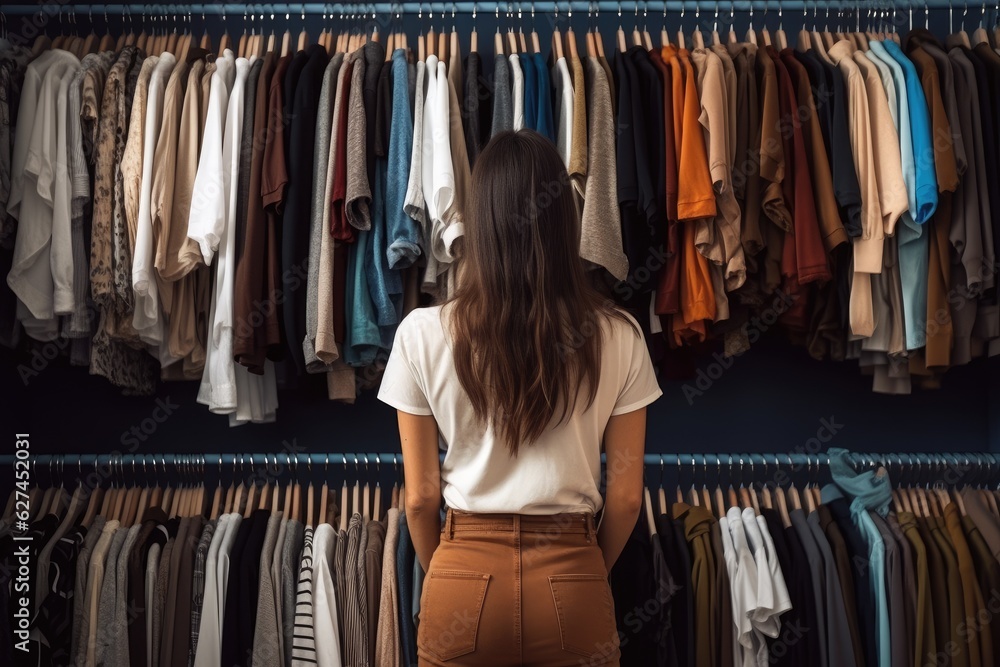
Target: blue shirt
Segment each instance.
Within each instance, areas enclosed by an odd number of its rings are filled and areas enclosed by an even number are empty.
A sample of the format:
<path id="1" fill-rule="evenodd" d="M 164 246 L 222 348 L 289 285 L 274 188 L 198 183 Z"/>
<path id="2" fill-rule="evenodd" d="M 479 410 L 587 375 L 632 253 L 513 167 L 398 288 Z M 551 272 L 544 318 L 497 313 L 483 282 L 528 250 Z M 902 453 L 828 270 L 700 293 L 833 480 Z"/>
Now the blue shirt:
<path id="1" fill-rule="evenodd" d="M 368 281 L 364 266 L 371 239 L 371 232 L 367 230 L 356 230 L 356 241 L 349 247 L 345 294 L 345 320 L 347 324 L 345 331 L 344 352 L 344 362 L 351 366 L 360 367 L 369 365 L 373 362 L 381 342 L 381 336 L 376 321 L 374 308 L 369 291 Z"/>
<path id="2" fill-rule="evenodd" d="M 409 94 L 409 70 L 404 49 L 395 49 L 392 58 L 392 111 L 388 153 L 385 198 L 385 211 L 388 246 L 386 253 L 389 268 L 399 270 L 411 266 L 421 254 L 419 225 L 404 210 L 404 202 L 408 183 L 413 137 L 413 124 Z"/>
<path id="3" fill-rule="evenodd" d="M 556 141 L 553 116 L 549 73 L 541 54 L 536 52 L 533 56 L 535 68 L 537 73 L 538 103 L 536 121 L 536 130 L 555 144 Z"/>
<path id="4" fill-rule="evenodd" d="M 928 325 L 927 302 L 927 287 L 929 239 L 922 226 L 933 214 L 937 207 L 938 197 L 930 119 L 926 99 L 915 67 L 894 42 L 888 40 L 883 42 L 871 42 L 882 48 L 889 57 L 885 59 L 888 65 L 898 67 L 903 78 L 903 86 L 896 84 L 900 94 L 896 97 L 906 99 L 910 131 L 912 168 L 903 162 L 904 180 L 912 173 L 913 187 L 908 180 L 909 212 L 902 216 L 902 224 L 897 228 L 900 278 L 903 304 L 904 327 L 907 350 L 916 350 L 926 345 L 926 329 Z"/>
<path id="5" fill-rule="evenodd" d="M 823 488 L 822 495 L 824 502 L 846 495 L 851 501 L 850 508 L 852 520 L 867 542 L 869 551 L 868 556 L 876 609 L 876 638 L 878 657 L 878 667 L 891 667 L 891 638 L 886 585 L 886 549 L 881 534 L 868 512 L 873 511 L 886 517 L 891 499 L 891 492 L 888 475 L 878 476 L 873 470 L 859 474 L 854 471 L 849 463 L 847 450 L 831 447 L 828 451 L 830 459 L 830 471 L 836 486 L 829 485 Z"/>
<path id="6" fill-rule="evenodd" d="M 915 190 L 916 206 L 911 208 L 914 220 L 918 224 L 924 224 L 933 214 L 938 204 L 938 194 L 931 126 L 928 107 L 919 76 L 913 63 L 904 55 L 899 46 L 889 39 L 881 43 L 887 53 L 896 61 L 903 71 L 905 82 L 905 94 L 907 98 L 912 142 L 916 185 Z"/>
<path id="7" fill-rule="evenodd" d="M 533 130 L 537 130 L 538 116 L 538 86 L 537 82 L 538 74 L 536 71 L 535 63 L 529 55 L 525 54 L 520 60 L 520 64 L 523 72 L 523 83 L 524 127 Z"/>

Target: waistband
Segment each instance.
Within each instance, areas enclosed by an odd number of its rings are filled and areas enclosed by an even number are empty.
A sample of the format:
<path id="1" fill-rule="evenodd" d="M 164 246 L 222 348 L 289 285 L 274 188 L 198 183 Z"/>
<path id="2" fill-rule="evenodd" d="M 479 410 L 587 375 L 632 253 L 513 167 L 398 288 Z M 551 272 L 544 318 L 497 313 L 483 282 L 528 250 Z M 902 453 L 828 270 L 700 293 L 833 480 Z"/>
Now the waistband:
<path id="1" fill-rule="evenodd" d="M 446 513 L 443 531 L 450 537 L 457 533 L 479 531 L 519 533 L 574 534 L 586 535 L 590 538 L 596 534 L 593 513 L 565 513 L 549 515 L 530 515 L 499 513 L 476 513 L 450 509 Z"/>

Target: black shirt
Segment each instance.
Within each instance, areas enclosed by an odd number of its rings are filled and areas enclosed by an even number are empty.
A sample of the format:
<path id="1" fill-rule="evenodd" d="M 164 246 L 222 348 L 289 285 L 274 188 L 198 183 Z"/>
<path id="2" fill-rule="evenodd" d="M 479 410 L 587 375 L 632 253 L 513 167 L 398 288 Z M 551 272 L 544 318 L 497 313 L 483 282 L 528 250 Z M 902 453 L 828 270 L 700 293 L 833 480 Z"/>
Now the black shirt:
<path id="1" fill-rule="evenodd" d="M 687 552 L 686 544 L 678 544 L 672 519 L 667 514 L 660 514 L 656 519 L 657 531 L 666 563 L 674 577 L 675 592 L 669 605 L 671 629 L 670 638 L 673 650 L 667 652 L 665 664 L 669 667 L 688 667 L 693 664 L 693 645 L 689 633 L 693 607 L 693 589 L 691 583 L 691 568 L 686 566 L 681 554 Z"/>
<path id="2" fill-rule="evenodd" d="M 837 67 L 828 63 L 822 63 L 829 76 L 829 94 L 833 104 L 831 119 L 831 162 L 835 196 L 841 208 L 841 215 L 847 234 L 852 238 L 860 237 L 862 233 L 861 216 L 861 194 L 851 148 L 847 106 L 847 92 L 841 72 Z"/>
<path id="3" fill-rule="evenodd" d="M 657 655 L 657 630 L 660 625 L 659 614 L 649 613 L 652 606 L 650 600 L 659 600 L 654 580 L 651 545 L 644 517 L 641 513 L 622 552 L 611 571 L 609 576 L 614 602 L 616 620 L 620 641 L 621 665 L 648 665 L 651 656 Z M 661 610 L 670 600 L 662 600 L 656 609 Z M 642 622 L 642 616 L 651 617 L 649 622 Z"/>
<path id="4" fill-rule="evenodd" d="M 288 189 L 281 227 L 281 252 L 282 280 L 285 299 L 282 316 L 286 343 L 295 368 L 289 367 L 288 386 L 296 386 L 296 376 L 306 372 L 302 342 L 305 335 L 306 295 L 307 291 L 302 284 L 308 268 L 309 223 L 311 215 L 316 119 L 323 77 L 328 60 L 327 52 L 322 46 L 315 44 L 295 55 L 284 82 L 286 94 L 285 107 L 292 113 L 285 117 L 285 127 L 290 139 L 286 147 L 288 155 Z"/>
<path id="5" fill-rule="evenodd" d="M 816 608 L 813 599 L 812 579 L 808 558 L 794 527 L 790 526 L 782 531 L 788 550 L 788 567 L 781 566 L 793 608 L 782 617 L 782 630 L 777 638 L 769 641 L 769 645 L 772 664 L 793 667 L 810 664 L 820 653 Z"/>
<path id="6" fill-rule="evenodd" d="M 844 538 L 853 563 L 862 565 L 854 568 L 854 581 L 861 638 L 867 665 L 878 665 L 877 646 L 875 635 L 876 622 L 874 590 L 870 582 L 870 574 L 868 566 L 868 550 L 867 543 L 853 522 L 847 500 L 842 497 L 824 503 L 830 510 Z"/>

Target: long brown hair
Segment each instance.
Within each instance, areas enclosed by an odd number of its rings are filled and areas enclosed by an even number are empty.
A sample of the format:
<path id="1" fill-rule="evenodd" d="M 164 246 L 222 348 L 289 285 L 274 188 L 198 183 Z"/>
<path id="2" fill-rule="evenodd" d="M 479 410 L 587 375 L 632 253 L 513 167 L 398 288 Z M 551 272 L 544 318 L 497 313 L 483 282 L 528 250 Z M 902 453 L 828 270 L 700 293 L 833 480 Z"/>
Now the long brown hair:
<path id="1" fill-rule="evenodd" d="M 497 134 L 479 155 L 473 171 L 471 204 L 466 212 L 465 255 L 459 285 L 445 312 L 449 312 L 456 372 L 478 418 L 489 424 L 514 456 L 520 445 L 538 439 L 558 411 L 560 422 L 573 412 L 581 386 L 588 390 L 587 407 L 593 402 L 599 381 L 602 340 L 601 320 L 608 316 L 625 317 L 590 285 L 579 252 L 581 230 L 568 174 L 553 144 L 534 131 L 522 130 Z"/>

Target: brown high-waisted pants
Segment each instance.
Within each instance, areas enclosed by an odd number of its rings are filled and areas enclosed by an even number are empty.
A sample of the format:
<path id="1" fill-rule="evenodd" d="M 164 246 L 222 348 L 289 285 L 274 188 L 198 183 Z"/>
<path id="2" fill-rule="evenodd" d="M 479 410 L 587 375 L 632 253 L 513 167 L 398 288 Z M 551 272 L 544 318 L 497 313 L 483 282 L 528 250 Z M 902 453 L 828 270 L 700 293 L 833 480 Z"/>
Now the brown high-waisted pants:
<path id="1" fill-rule="evenodd" d="M 524 665 L 544 667 L 574 666 L 601 667 L 619 665 L 620 653 L 611 592 L 602 554 L 597 544 L 592 514 L 564 514 L 544 516 L 505 514 L 476 514 L 448 510 L 439 545 L 433 556 L 423 585 L 417 639 L 420 666 L 485 665 L 493 667 Z"/>

